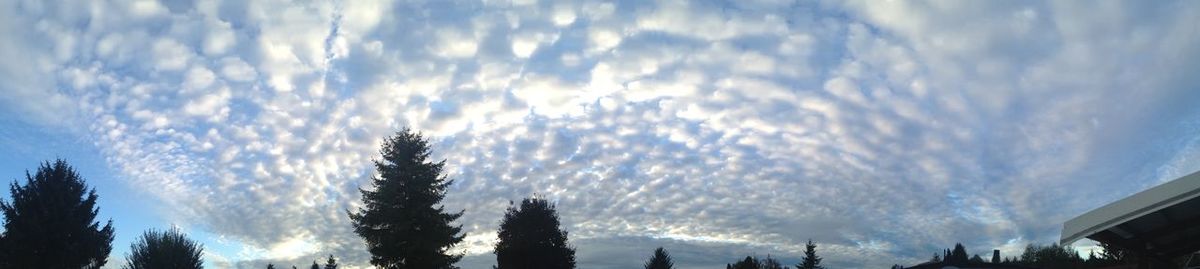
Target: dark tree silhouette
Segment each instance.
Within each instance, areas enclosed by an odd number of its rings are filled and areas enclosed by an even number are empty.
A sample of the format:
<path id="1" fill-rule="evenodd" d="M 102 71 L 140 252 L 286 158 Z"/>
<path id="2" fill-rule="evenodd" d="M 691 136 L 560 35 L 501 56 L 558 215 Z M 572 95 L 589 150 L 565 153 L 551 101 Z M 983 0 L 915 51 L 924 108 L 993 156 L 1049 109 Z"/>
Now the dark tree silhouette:
<path id="1" fill-rule="evenodd" d="M 94 220 L 98 214 L 97 199 L 94 188 L 90 189 L 76 171 L 63 160 L 57 160 L 53 163 L 44 162 L 31 177 L 27 171 L 24 187 L 14 182 L 10 184 L 11 202 L 0 200 L 0 209 L 4 216 L 4 236 L 0 243 L 0 268 L 99 268 L 106 264 L 110 251 L 114 232 L 111 219 L 102 227 Z"/>
<path id="2" fill-rule="evenodd" d="M 1084 261 L 1078 254 L 1073 247 L 1068 245 L 1062 246 L 1055 244 L 1044 246 L 1029 244 L 1016 262 L 1022 265 L 1040 268 L 1050 268 L 1063 269 L 1084 268 Z"/>
<path id="3" fill-rule="evenodd" d="M 782 263 L 775 259 L 774 259 L 768 255 L 768 257 L 761 262 L 760 267 L 762 269 L 786 269 L 786 267 L 782 265 Z"/>
<path id="4" fill-rule="evenodd" d="M 645 263 L 644 268 L 647 269 L 673 269 L 673 262 L 670 255 L 661 246 L 655 250 L 653 255 L 650 260 Z"/>
<path id="5" fill-rule="evenodd" d="M 313 261 L 312 266 L 311 264 L 310 269 L 321 269 L 321 268 L 317 263 L 316 261 Z"/>
<path id="6" fill-rule="evenodd" d="M 970 258 L 964 246 L 960 243 L 956 243 L 956 244 L 952 251 L 948 252 L 948 255 L 944 258 L 945 262 L 952 264 L 956 264 L 960 265 L 968 263 Z"/>
<path id="7" fill-rule="evenodd" d="M 732 264 L 728 264 L 726 268 L 729 269 L 761 269 L 762 265 L 760 261 L 755 258 L 751 256 L 747 256 L 746 258 L 737 262 Z"/>
<path id="8" fill-rule="evenodd" d="M 372 178 L 372 189 L 361 190 L 363 205 L 357 212 L 348 212 L 357 234 L 365 240 L 372 257 L 370 262 L 377 267 L 403 269 L 409 268 L 432 269 L 457 268 L 453 265 L 462 258 L 462 254 L 448 254 L 449 248 L 462 241 L 461 226 L 452 226 L 451 222 L 461 217 L 462 213 L 446 213 L 443 206 L 439 205 L 453 180 L 446 179 L 443 173 L 444 161 L 434 162 L 430 160 L 430 142 L 418 133 L 406 129 L 384 140 L 381 150 L 382 160 L 374 161 L 378 175 Z"/>
<path id="9" fill-rule="evenodd" d="M 166 231 L 151 230 L 144 233 L 137 241 L 132 244 L 126 263 L 122 268 L 127 269 L 148 269 L 165 268 L 188 269 L 198 269 L 203 268 L 202 262 L 203 246 L 188 238 L 177 229 L 173 228 Z"/>
<path id="10" fill-rule="evenodd" d="M 969 263 L 974 264 L 978 264 L 985 263 L 985 262 L 982 258 L 982 257 L 977 254 L 975 255 L 974 255 L 969 259 Z"/>
<path id="11" fill-rule="evenodd" d="M 568 245 L 567 232 L 561 229 L 559 219 L 554 205 L 545 200 L 537 198 L 526 198 L 518 206 L 510 205 L 501 223 L 498 233 L 499 240 L 496 245 L 494 251 L 497 258 L 497 269 L 519 269 L 530 268 L 553 269 L 568 269 L 575 268 L 575 250 Z"/>
<path id="12" fill-rule="evenodd" d="M 325 264 L 324 269 L 337 269 L 338 267 L 338 265 L 335 258 L 331 255 L 330 255 L 327 260 Z"/>
<path id="13" fill-rule="evenodd" d="M 269 263 L 266 268 L 269 269 L 276 269 L 276 267 L 272 264 Z"/>
<path id="14" fill-rule="evenodd" d="M 817 246 L 810 239 L 805 246 L 805 255 L 800 263 L 794 266 L 798 269 L 824 269 L 824 267 L 820 264 L 822 259 L 816 254 L 816 250 Z M 935 260 L 937 257 L 935 254 Z"/>

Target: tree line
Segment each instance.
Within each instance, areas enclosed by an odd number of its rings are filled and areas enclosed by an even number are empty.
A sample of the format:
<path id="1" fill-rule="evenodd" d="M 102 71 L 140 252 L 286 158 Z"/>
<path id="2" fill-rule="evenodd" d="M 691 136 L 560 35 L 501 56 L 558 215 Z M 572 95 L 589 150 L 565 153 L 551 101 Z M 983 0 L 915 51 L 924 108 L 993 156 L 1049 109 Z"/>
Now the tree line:
<path id="1" fill-rule="evenodd" d="M 376 172 L 370 179 L 370 188 L 360 188 L 362 206 L 346 212 L 355 234 L 362 238 L 367 250 L 371 254 L 370 263 L 378 268 L 399 269 L 417 268 L 455 269 L 463 254 L 450 251 L 465 238 L 461 226 L 452 224 L 466 211 L 448 212 L 441 203 L 453 181 L 444 174 L 445 160 L 431 160 L 430 141 L 419 133 L 406 128 L 383 139 L 380 150 L 380 159 L 372 161 Z M 111 219 L 103 223 L 96 221 L 98 195 L 70 165 L 61 159 L 53 162 L 43 162 L 32 175 L 27 171 L 24 184 L 10 183 L 11 202 L 0 199 L 0 212 L 4 215 L 3 230 L 0 234 L 0 269 L 17 268 L 99 268 L 107 264 L 114 233 Z M 575 249 L 568 241 L 568 232 L 562 229 L 555 204 L 543 198 L 531 197 L 510 203 L 498 227 L 498 240 L 493 249 L 496 259 L 495 269 L 523 269 L 528 268 L 567 269 L 576 268 Z M 131 246 L 122 268 L 202 268 L 203 246 L 175 228 L 145 231 Z M 1071 246 L 1052 245 L 1046 246 L 1029 245 L 1021 256 L 1001 259 L 996 255 L 990 262 L 1042 268 L 1087 269 L 1131 262 L 1131 256 L 1107 245 L 1101 253 L 1093 253 L 1083 260 Z M 809 239 L 800 263 L 788 267 L 772 257 L 760 258 L 749 256 L 726 265 L 726 269 L 825 269 L 816 253 L 817 245 Z M 968 257 L 964 247 L 960 243 L 927 262 L 961 266 L 986 263 L 979 255 Z M 643 266 L 647 269 L 669 269 L 675 266 L 668 252 L 660 246 Z M 331 255 L 323 266 L 313 261 L 311 269 L 334 269 L 338 267 L 336 259 Z M 276 268 L 275 264 L 266 264 L 268 269 Z M 893 269 L 905 268 L 896 264 Z"/>
<path id="2" fill-rule="evenodd" d="M 1073 246 L 1053 244 L 1047 245 L 1028 244 L 1020 256 L 1007 256 L 1001 257 L 997 249 L 988 262 L 977 254 L 968 257 L 968 253 L 965 247 L 960 243 L 955 245 L 952 249 L 944 249 L 940 255 L 936 253 L 926 262 L 913 267 L 918 267 L 929 264 L 966 268 L 989 264 L 1005 265 L 1018 268 L 1088 269 L 1097 268 L 1107 268 L 1122 265 L 1128 265 L 1138 263 L 1132 255 L 1127 255 L 1127 251 L 1105 243 L 1100 243 L 1100 252 L 1090 251 L 1086 258 L 1079 255 L 1078 251 Z M 891 269 L 903 269 L 907 267 L 896 264 Z"/>

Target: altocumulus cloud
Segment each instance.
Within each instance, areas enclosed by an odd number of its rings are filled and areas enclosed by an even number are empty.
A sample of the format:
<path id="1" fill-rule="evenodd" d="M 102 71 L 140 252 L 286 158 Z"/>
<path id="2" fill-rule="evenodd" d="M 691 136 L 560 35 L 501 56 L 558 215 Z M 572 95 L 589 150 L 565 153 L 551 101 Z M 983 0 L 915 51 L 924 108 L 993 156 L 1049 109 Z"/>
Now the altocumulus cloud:
<path id="1" fill-rule="evenodd" d="M 206 1 L 4 1 L 0 9 L 1 103 L 21 117 L 90 138 L 128 182 L 158 198 L 164 218 L 212 233 L 242 249 L 210 260 L 218 267 L 258 268 L 265 260 L 301 264 L 330 252 L 352 265 L 365 266 L 368 254 L 351 231 L 344 210 L 356 206 L 380 138 L 408 125 L 434 137 L 436 158 L 445 158 L 455 183 L 445 202 L 449 210 L 465 209 L 464 268 L 489 267 L 495 228 L 508 201 L 536 193 L 556 201 L 584 268 L 636 267 L 654 246 L 667 245 L 682 267 L 714 267 L 748 254 L 798 257 L 803 241 L 813 238 L 833 268 L 875 268 L 924 260 L 932 252 L 958 241 L 979 252 L 998 247 L 1013 255 L 1026 243 L 1050 243 L 1065 219 L 1153 184 L 1200 169 L 1200 75 L 1200 3 L 1188 1 L 1116 2 L 638 1 Z"/>

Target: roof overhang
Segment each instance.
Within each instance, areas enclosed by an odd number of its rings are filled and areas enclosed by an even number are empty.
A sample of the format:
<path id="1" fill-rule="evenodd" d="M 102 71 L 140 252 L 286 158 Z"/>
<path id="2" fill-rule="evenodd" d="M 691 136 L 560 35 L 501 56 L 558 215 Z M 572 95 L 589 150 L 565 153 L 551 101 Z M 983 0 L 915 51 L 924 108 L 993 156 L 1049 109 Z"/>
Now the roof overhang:
<path id="1" fill-rule="evenodd" d="M 1191 253 L 1200 250 L 1200 171 L 1135 194 L 1126 198 L 1093 210 L 1068 221 L 1064 225 L 1060 243 L 1067 244 L 1086 238 L 1155 256 L 1169 258 Z"/>

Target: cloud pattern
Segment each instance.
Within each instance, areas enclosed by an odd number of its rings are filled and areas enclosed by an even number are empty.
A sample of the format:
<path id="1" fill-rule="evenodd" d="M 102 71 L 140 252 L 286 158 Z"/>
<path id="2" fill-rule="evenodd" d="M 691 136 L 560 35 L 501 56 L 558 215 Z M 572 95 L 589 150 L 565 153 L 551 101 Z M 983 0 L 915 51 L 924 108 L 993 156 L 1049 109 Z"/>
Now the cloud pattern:
<path id="1" fill-rule="evenodd" d="M 1192 74 L 1200 54 L 1200 6 L 1193 2 L 1076 2 L 678 1 L 215 1 L 2 1 L 0 27 L 11 37 L 0 44 L 1 101 L 9 112 L 53 128 L 68 128 L 93 141 L 117 172 L 161 201 L 160 214 L 241 248 L 237 253 L 210 253 L 210 265 L 256 269 L 263 260 L 301 263 L 332 252 L 351 265 L 364 266 L 368 255 L 351 230 L 344 210 L 355 207 L 381 138 L 407 125 L 431 135 L 455 182 L 444 204 L 451 210 L 465 209 L 464 269 L 490 266 L 494 231 L 507 203 L 535 193 L 556 201 L 585 268 L 618 268 L 638 265 L 654 246 L 667 245 L 685 268 L 713 267 L 750 254 L 796 257 L 809 237 L 820 243 L 827 262 L 838 268 L 865 268 L 917 262 L 958 240 L 981 252 L 997 247 L 1012 255 L 1026 243 L 1054 241 L 1063 221 L 1086 210 L 1199 168 L 1200 80 Z"/>

